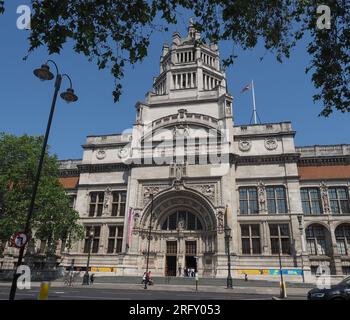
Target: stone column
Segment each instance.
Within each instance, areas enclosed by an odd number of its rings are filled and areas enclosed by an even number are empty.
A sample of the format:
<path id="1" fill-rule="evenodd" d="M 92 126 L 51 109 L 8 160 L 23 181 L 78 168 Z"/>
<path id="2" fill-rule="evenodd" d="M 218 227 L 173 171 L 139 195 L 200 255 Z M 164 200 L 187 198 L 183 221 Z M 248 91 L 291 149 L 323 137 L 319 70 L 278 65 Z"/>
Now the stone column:
<path id="1" fill-rule="evenodd" d="M 303 282 L 310 282 L 312 278 L 309 258 L 306 246 L 305 232 L 304 221 L 304 217 L 303 215 L 299 215 L 297 216 L 299 233 L 301 248 L 301 266 L 303 274 Z"/>
<path id="2" fill-rule="evenodd" d="M 329 221 L 329 227 L 331 242 L 332 261 L 331 263 L 337 276 L 342 274 L 342 268 L 341 257 L 338 248 L 335 233 L 335 226 L 334 221 Z"/>

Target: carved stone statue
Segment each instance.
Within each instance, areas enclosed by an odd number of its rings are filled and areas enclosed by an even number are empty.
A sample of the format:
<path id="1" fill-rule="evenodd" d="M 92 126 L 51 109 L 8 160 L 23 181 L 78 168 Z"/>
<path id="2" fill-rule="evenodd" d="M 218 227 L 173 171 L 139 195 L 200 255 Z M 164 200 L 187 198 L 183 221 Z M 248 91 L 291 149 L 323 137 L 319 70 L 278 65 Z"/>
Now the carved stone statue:
<path id="1" fill-rule="evenodd" d="M 261 212 L 266 212 L 266 199 L 265 188 L 265 184 L 261 181 L 259 181 L 257 187 L 258 192 L 259 210 Z"/>
<path id="2" fill-rule="evenodd" d="M 175 174 L 176 180 L 181 180 L 182 178 L 182 172 L 183 170 L 182 165 L 176 165 Z"/>
<path id="3" fill-rule="evenodd" d="M 321 197 L 323 208 L 324 213 L 329 213 L 330 211 L 329 201 L 328 196 L 328 189 L 327 185 L 323 180 L 320 184 L 320 189 Z"/>
<path id="4" fill-rule="evenodd" d="M 103 205 L 105 209 L 108 209 L 110 203 L 112 199 L 111 200 L 112 196 L 112 191 L 110 187 L 108 186 L 105 190 L 104 200 L 104 204 Z"/>
<path id="5" fill-rule="evenodd" d="M 177 227 L 179 231 L 181 231 L 185 229 L 185 221 L 183 217 L 181 217 L 178 222 L 178 226 Z"/>
<path id="6" fill-rule="evenodd" d="M 217 224 L 218 232 L 221 233 L 224 231 L 224 212 L 220 210 L 220 211 L 217 212 Z"/>

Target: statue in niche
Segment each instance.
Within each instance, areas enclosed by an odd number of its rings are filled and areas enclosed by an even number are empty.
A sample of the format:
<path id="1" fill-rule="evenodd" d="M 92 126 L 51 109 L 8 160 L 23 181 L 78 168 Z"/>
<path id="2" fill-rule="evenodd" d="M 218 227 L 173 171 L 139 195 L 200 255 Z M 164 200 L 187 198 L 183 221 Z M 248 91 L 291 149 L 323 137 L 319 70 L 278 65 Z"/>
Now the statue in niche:
<path id="1" fill-rule="evenodd" d="M 112 195 L 112 191 L 110 187 L 108 186 L 105 190 L 104 200 L 104 204 L 103 205 L 105 209 L 108 209 L 111 199 Z"/>
<path id="2" fill-rule="evenodd" d="M 330 211 L 328 196 L 328 189 L 327 185 L 323 180 L 320 185 L 320 190 L 322 202 L 324 212 L 327 213 L 331 212 Z"/>
<path id="3" fill-rule="evenodd" d="M 176 165 L 176 169 L 174 170 L 176 170 L 175 175 L 177 181 L 178 179 L 178 181 L 182 179 L 182 172 L 183 168 L 182 170 L 182 165 Z"/>
<path id="4" fill-rule="evenodd" d="M 265 188 L 265 184 L 261 181 L 259 181 L 257 186 L 258 192 L 259 208 L 261 212 L 266 212 L 266 203 Z"/>
<path id="5" fill-rule="evenodd" d="M 177 226 L 179 231 L 181 231 L 185 230 L 185 221 L 183 217 L 181 217 L 178 222 L 178 226 Z"/>

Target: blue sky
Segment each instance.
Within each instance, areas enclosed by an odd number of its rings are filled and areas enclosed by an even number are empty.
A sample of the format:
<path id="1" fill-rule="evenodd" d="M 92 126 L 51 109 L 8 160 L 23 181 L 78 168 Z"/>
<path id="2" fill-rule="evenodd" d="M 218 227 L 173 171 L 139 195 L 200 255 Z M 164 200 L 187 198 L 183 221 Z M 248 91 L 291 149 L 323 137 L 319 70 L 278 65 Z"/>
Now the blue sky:
<path id="1" fill-rule="evenodd" d="M 159 59 L 163 42 L 171 42 L 172 31 L 178 30 L 185 37 L 188 18 L 185 14 L 178 26 L 171 26 L 168 33 L 154 34 L 148 56 L 143 62 L 126 69 L 123 83 L 123 94 L 117 105 L 113 101 L 112 93 L 114 81 L 108 70 L 99 71 L 94 63 L 88 62 L 84 56 L 74 53 L 69 45 L 58 55 L 51 56 L 58 64 L 62 73 L 68 73 L 73 81 L 73 86 L 79 98 L 78 103 L 67 104 L 59 98 L 57 105 L 49 141 L 51 152 L 57 154 L 60 159 L 81 158 L 82 154 L 81 146 L 85 141 L 86 135 L 117 133 L 131 127 L 135 118 L 134 104 L 139 100 L 143 101 L 145 93 L 151 89 L 152 79 L 159 73 Z M 336 112 L 328 118 L 317 117 L 323 106 L 312 102 L 312 95 L 316 92 L 309 76 L 304 71 L 309 61 L 305 43 L 301 43 L 293 52 L 291 58 L 280 65 L 272 54 L 265 54 L 264 48 L 260 46 L 251 51 L 243 51 L 238 48 L 233 49 L 239 56 L 234 65 L 226 71 L 229 91 L 234 97 L 234 112 L 235 124 L 247 124 L 250 120 L 252 109 L 252 101 L 250 91 L 240 95 L 240 90 L 253 79 L 255 86 L 258 113 L 263 122 L 292 121 L 293 129 L 297 131 L 296 145 L 331 144 L 349 143 L 350 131 L 349 121 L 350 115 Z M 24 134 L 39 135 L 44 133 L 53 92 L 53 82 L 42 82 L 33 76 L 33 69 L 41 65 L 48 57 L 44 47 L 30 55 L 27 61 L 21 60 L 27 53 L 29 32 L 16 29 L 16 7 L 21 4 L 29 4 L 30 0 L 5 1 L 6 11 L 0 18 L 0 111 L 0 131 L 19 135 Z M 220 43 L 221 57 L 226 56 L 232 52 L 232 42 Z M 64 81 L 61 89 L 68 87 L 68 83 Z M 262 62 L 258 58 L 265 56 Z"/>

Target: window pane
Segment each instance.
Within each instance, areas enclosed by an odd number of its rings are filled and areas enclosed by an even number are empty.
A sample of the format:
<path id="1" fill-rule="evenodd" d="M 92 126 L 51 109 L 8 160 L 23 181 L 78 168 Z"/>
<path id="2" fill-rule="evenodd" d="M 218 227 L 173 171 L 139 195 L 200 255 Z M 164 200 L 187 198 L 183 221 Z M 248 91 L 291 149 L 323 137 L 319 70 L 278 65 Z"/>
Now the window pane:
<path id="1" fill-rule="evenodd" d="M 279 199 L 277 202 L 278 209 L 278 213 L 287 213 L 287 207 L 286 200 L 284 199 Z"/>
<path id="2" fill-rule="evenodd" d="M 330 202 L 331 212 L 336 214 L 339 213 L 340 213 L 338 202 L 337 200 L 330 200 Z"/>
<path id="3" fill-rule="evenodd" d="M 119 216 L 125 216 L 125 206 L 126 208 L 125 203 L 120 203 L 120 209 Z"/>
<path id="4" fill-rule="evenodd" d="M 241 225 L 241 235 L 247 237 L 249 237 L 249 225 Z"/>
<path id="5" fill-rule="evenodd" d="M 311 214 L 311 209 L 308 201 L 306 202 L 302 202 L 303 212 L 305 214 Z"/>
<path id="6" fill-rule="evenodd" d="M 346 255 L 346 250 L 345 241 L 343 240 L 337 240 L 337 243 L 339 254 L 344 255 Z"/>
<path id="7" fill-rule="evenodd" d="M 118 232 L 117 236 L 119 237 L 123 237 L 123 226 L 118 226 Z"/>
<path id="8" fill-rule="evenodd" d="M 94 204 L 90 204 L 89 212 L 89 216 L 94 216 L 95 212 L 95 205 Z"/>
<path id="9" fill-rule="evenodd" d="M 110 226 L 109 229 L 109 237 L 115 237 L 116 235 L 116 226 Z"/>
<path id="10" fill-rule="evenodd" d="M 175 230 L 177 226 L 177 214 L 176 213 L 172 214 L 169 218 L 169 230 Z"/>
<path id="11" fill-rule="evenodd" d="M 347 200 L 348 198 L 348 194 L 346 189 L 344 188 L 338 188 L 338 191 L 339 199 L 343 200 Z"/>
<path id="12" fill-rule="evenodd" d="M 261 253 L 260 242 L 260 238 L 254 238 L 252 239 L 253 253 L 255 254 L 259 254 Z"/>
<path id="13" fill-rule="evenodd" d="M 343 213 L 350 213 L 350 211 L 349 200 L 342 200 L 340 201 L 341 211 Z"/>
<path id="14" fill-rule="evenodd" d="M 84 253 L 88 253 L 89 251 L 89 239 L 85 239 L 84 248 Z"/>
<path id="15" fill-rule="evenodd" d="M 315 241 L 313 240 L 307 240 L 307 245 L 309 254 L 314 255 L 316 255 L 316 248 Z"/>
<path id="16" fill-rule="evenodd" d="M 246 201 L 241 200 L 240 203 L 240 213 L 243 214 L 248 214 L 248 202 Z"/>
<path id="17" fill-rule="evenodd" d="M 195 230 L 195 217 L 192 213 L 188 213 L 188 219 L 187 226 L 187 230 Z"/>
<path id="18" fill-rule="evenodd" d="M 266 194 L 268 199 L 273 199 L 275 198 L 274 189 L 275 188 L 270 187 L 266 187 Z"/>
<path id="19" fill-rule="evenodd" d="M 279 239 L 277 238 L 271 238 L 271 250 L 272 254 L 278 254 L 279 252 Z"/>
<path id="20" fill-rule="evenodd" d="M 97 211 L 97 216 L 101 216 L 102 214 L 103 209 L 103 205 L 102 204 L 98 204 Z"/>
<path id="21" fill-rule="evenodd" d="M 242 239 L 242 254 L 250 254 L 250 239 Z"/>
<path id="22" fill-rule="evenodd" d="M 95 226 L 94 229 L 94 237 L 97 238 L 95 237 L 100 237 L 100 226 Z"/>
<path id="23" fill-rule="evenodd" d="M 117 243 L 116 252 L 118 253 L 122 252 L 122 239 L 117 239 Z"/>
<path id="24" fill-rule="evenodd" d="M 113 253 L 114 251 L 114 249 L 115 239 L 110 239 L 109 238 L 108 243 L 107 253 Z"/>
<path id="25" fill-rule="evenodd" d="M 289 225 L 287 224 L 283 224 L 281 225 L 280 226 L 280 235 L 283 236 L 289 236 Z"/>
<path id="26" fill-rule="evenodd" d="M 118 210 L 118 204 L 113 204 L 112 207 L 112 214 L 110 215 L 114 216 L 117 216 Z"/>
<path id="27" fill-rule="evenodd" d="M 259 225 L 251 225 L 251 235 L 254 236 L 260 236 L 260 232 Z"/>
<path id="28" fill-rule="evenodd" d="M 276 190 L 276 197 L 279 199 L 284 199 L 286 198 L 285 189 L 284 187 L 277 187 Z"/>
<path id="29" fill-rule="evenodd" d="M 312 209 L 312 213 L 315 214 L 320 214 L 322 213 L 322 209 L 320 201 L 320 199 L 316 200 L 318 201 L 312 201 L 311 203 Z"/>
<path id="30" fill-rule="evenodd" d="M 99 245 L 99 239 L 95 239 L 95 237 L 93 240 L 92 253 L 98 253 Z"/>
<path id="31" fill-rule="evenodd" d="M 97 198 L 97 193 L 93 192 L 92 194 L 91 192 L 91 203 L 95 203 Z"/>
<path id="32" fill-rule="evenodd" d="M 268 199 L 267 202 L 268 213 L 272 214 L 276 213 L 276 204 L 274 199 Z"/>
<path id="33" fill-rule="evenodd" d="M 104 201 L 104 192 L 99 192 L 98 195 L 98 200 L 100 203 Z"/>
<path id="34" fill-rule="evenodd" d="M 283 238 L 281 239 L 282 245 L 282 253 L 285 254 L 290 254 L 290 242 L 289 238 Z"/>
<path id="35" fill-rule="evenodd" d="M 278 225 L 274 224 L 270 224 L 269 226 L 270 230 L 270 235 L 273 236 L 278 236 Z"/>
<path id="36" fill-rule="evenodd" d="M 246 200 L 247 198 L 247 189 L 243 188 L 240 188 L 239 192 L 239 196 L 241 200 Z"/>
<path id="37" fill-rule="evenodd" d="M 258 213 L 258 204 L 257 200 L 250 200 L 249 204 L 250 208 L 250 212 L 251 214 L 255 214 Z"/>
<path id="38" fill-rule="evenodd" d="M 325 255 L 327 251 L 326 244 L 326 243 L 325 239 L 317 239 L 317 254 L 320 255 Z"/>
<path id="39" fill-rule="evenodd" d="M 336 188 L 330 188 L 328 189 L 329 199 L 337 199 L 337 195 Z"/>

